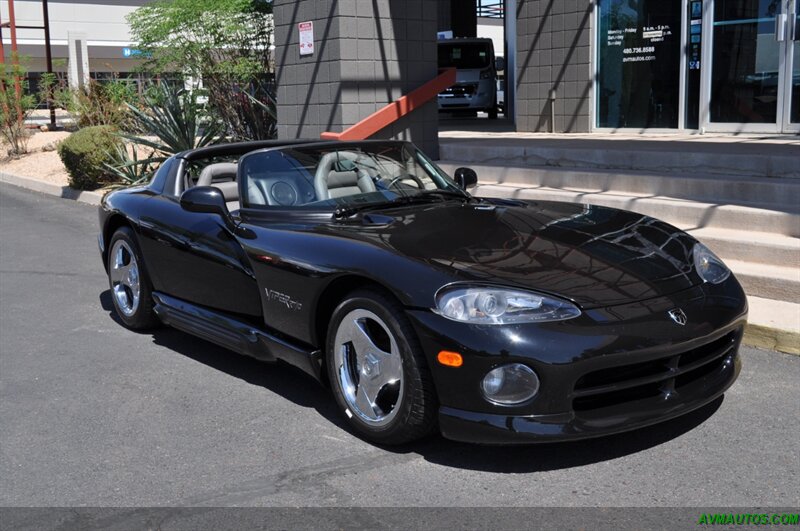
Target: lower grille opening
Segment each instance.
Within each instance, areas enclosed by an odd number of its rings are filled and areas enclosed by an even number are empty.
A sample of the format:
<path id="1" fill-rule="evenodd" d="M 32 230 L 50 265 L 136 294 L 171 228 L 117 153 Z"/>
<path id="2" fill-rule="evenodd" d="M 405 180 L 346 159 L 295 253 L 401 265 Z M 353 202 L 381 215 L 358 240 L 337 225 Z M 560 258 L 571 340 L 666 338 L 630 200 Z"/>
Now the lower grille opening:
<path id="1" fill-rule="evenodd" d="M 667 371 L 668 367 L 666 363 L 669 359 L 658 359 L 660 360 L 651 361 L 599 370 L 587 374 L 580 378 L 575 385 L 575 389 L 578 390 L 624 382 L 627 381 L 656 375 Z"/>
<path id="2" fill-rule="evenodd" d="M 675 378 L 675 387 L 676 391 L 680 391 L 684 387 L 693 383 L 696 381 L 720 371 L 725 363 L 730 358 L 726 356 L 703 365 L 698 368 L 683 374 Z"/>
<path id="3" fill-rule="evenodd" d="M 725 346 L 733 346 L 736 338 L 736 332 L 732 332 L 710 343 L 681 354 L 678 363 L 678 368 L 684 367 L 709 356 L 723 354 Z"/>
<path id="4" fill-rule="evenodd" d="M 673 390 L 679 395 L 681 390 L 705 378 L 720 374 L 735 355 L 733 350 L 741 330 L 736 330 L 718 339 L 690 350 L 650 361 L 606 368 L 588 373 L 576 381 L 575 388 L 582 395 L 573 399 L 573 409 L 577 412 L 586 412 L 603 409 L 666 395 Z M 615 390 L 615 386 L 625 388 Z"/>
<path id="5" fill-rule="evenodd" d="M 573 401 L 573 409 L 576 411 L 585 411 L 616 406 L 632 401 L 640 400 L 657 397 L 661 394 L 660 385 L 652 384 L 624 390 L 582 397 L 578 398 Z"/>

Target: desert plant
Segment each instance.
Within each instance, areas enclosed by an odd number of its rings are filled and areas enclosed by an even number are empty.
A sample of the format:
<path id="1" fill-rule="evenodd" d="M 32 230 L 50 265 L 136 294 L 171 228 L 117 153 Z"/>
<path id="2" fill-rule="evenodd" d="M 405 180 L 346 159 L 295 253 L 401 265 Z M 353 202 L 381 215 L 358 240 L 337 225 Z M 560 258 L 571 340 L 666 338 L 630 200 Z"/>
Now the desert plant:
<path id="1" fill-rule="evenodd" d="M 36 98 L 32 95 L 26 93 L 27 85 L 25 78 L 26 70 L 19 62 L 19 57 L 12 55 L 11 63 L 0 63 L 0 133 L 10 146 L 8 155 L 15 156 L 27 153 L 27 146 L 29 134 L 25 127 L 25 121 L 36 105 Z"/>
<path id="2" fill-rule="evenodd" d="M 116 177 L 117 181 L 124 185 L 132 185 L 148 182 L 157 166 L 152 160 L 153 154 L 152 152 L 148 158 L 141 159 L 136 145 L 120 143 L 115 146 L 111 154 L 112 161 L 104 163 L 105 168 Z"/>
<path id="3" fill-rule="evenodd" d="M 272 2 L 263 0 L 154 0 L 138 8 L 127 16 L 132 36 L 145 61 L 145 68 L 149 71 L 161 74 L 172 72 L 183 72 L 193 77 L 223 76 L 228 80 L 248 81 L 272 70 Z"/>
<path id="4" fill-rule="evenodd" d="M 70 186 L 77 189 L 90 190 L 95 189 L 107 182 L 113 182 L 118 177 L 106 167 L 114 162 L 114 153 L 122 142 L 114 128 L 110 126 L 93 126 L 81 129 L 71 135 L 58 145 L 58 153 L 68 172 Z"/>
<path id="5" fill-rule="evenodd" d="M 128 105 L 137 129 L 144 132 L 144 136 L 122 135 L 127 139 L 137 144 L 149 147 L 159 154 L 148 159 L 152 162 L 161 162 L 171 155 L 184 151 L 216 143 L 222 140 L 223 128 L 217 123 L 209 119 L 209 115 L 205 107 L 197 102 L 197 96 L 189 91 L 166 84 L 161 84 L 157 90 L 143 98 L 143 105 L 139 107 Z"/>
<path id="6" fill-rule="evenodd" d="M 270 82 L 274 68 L 272 55 L 273 33 L 272 2 L 268 0 L 154 0 L 132 12 L 128 17 L 132 35 L 145 60 L 144 68 L 151 73 L 164 74 L 179 71 L 196 79 L 201 79 L 208 94 L 209 107 L 224 127 L 227 135 L 236 140 L 244 140 L 274 138 L 276 134 L 275 104 Z"/>
<path id="7" fill-rule="evenodd" d="M 215 118 L 219 120 L 229 137 L 234 140 L 258 140 L 275 138 L 277 134 L 276 124 L 277 120 L 276 103 L 270 86 L 264 80 L 256 80 L 247 85 L 232 82 L 224 83 L 214 79 L 205 81 L 209 94 L 209 105 Z"/>
<path id="8" fill-rule="evenodd" d="M 75 89 L 63 86 L 53 88 L 53 99 L 56 105 L 66 109 L 76 116 L 78 127 L 87 127 L 103 125 L 108 125 L 123 129 L 127 128 L 131 119 L 131 114 L 127 104 L 137 103 L 138 93 L 134 84 L 114 78 L 102 83 L 92 79 L 85 88 Z"/>

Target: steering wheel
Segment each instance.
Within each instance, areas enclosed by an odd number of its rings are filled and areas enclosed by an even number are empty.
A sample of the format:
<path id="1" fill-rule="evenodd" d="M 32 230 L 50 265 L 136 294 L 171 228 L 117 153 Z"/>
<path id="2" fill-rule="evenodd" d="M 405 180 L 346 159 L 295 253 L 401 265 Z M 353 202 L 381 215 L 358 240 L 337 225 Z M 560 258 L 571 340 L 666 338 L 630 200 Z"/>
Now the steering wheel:
<path id="1" fill-rule="evenodd" d="M 421 190 L 425 189 L 425 186 L 421 179 L 415 175 L 406 173 L 398 176 L 392 179 L 388 185 L 389 190 L 400 182 L 404 180 L 410 180 L 416 183 L 417 188 Z"/>

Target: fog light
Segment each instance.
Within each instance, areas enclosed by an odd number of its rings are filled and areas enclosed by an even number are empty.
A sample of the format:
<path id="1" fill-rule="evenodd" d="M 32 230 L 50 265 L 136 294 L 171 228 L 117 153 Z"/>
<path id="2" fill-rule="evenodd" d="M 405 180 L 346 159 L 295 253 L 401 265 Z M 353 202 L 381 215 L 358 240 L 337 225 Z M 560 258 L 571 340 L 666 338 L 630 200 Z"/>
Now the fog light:
<path id="1" fill-rule="evenodd" d="M 522 403 L 532 398 L 539 390 L 539 380 L 535 372 L 529 367 L 522 364 L 515 363 L 498 367 L 487 373 L 481 384 L 482 391 L 486 399 L 491 402 L 503 405 L 513 405 Z"/>

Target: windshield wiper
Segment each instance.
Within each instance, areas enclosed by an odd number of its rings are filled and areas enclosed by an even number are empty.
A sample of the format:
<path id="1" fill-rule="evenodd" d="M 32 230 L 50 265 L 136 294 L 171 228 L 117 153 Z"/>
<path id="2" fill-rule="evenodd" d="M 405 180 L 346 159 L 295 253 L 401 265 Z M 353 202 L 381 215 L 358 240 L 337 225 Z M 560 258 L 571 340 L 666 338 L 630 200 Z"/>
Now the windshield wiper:
<path id="1" fill-rule="evenodd" d="M 350 206 L 337 208 L 334 212 L 334 219 L 342 219 L 350 217 L 358 213 L 373 210 L 385 209 L 394 207 L 419 203 L 444 202 L 449 199 L 454 198 L 467 202 L 476 199 L 466 194 L 448 190 L 430 190 L 416 194 L 398 197 L 386 202 Z"/>
<path id="2" fill-rule="evenodd" d="M 447 198 L 453 198 L 462 200 L 466 202 L 479 201 L 481 199 L 476 198 L 465 192 L 446 189 L 433 189 L 420 192 L 418 195 Z"/>

